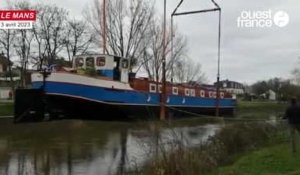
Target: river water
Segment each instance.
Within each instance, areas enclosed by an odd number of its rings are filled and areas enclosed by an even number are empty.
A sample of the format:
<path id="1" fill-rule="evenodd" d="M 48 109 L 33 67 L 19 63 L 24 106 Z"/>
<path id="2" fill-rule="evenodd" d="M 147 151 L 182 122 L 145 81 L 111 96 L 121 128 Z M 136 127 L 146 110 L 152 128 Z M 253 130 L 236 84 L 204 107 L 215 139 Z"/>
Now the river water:
<path id="1" fill-rule="evenodd" d="M 205 141 L 217 131 L 220 125 L 211 124 L 195 123 L 192 126 L 186 125 L 163 127 L 157 130 L 158 125 L 153 122 L 111 122 L 95 121 L 67 120 L 37 123 L 13 124 L 11 119 L 0 119 L 0 174 L 3 175 L 93 175 L 105 175 L 122 174 L 124 170 L 132 167 L 141 165 L 155 154 L 162 145 L 167 145 L 164 148 L 168 149 L 168 145 L 178 142 L 187 146 L 196 146 Z"/>

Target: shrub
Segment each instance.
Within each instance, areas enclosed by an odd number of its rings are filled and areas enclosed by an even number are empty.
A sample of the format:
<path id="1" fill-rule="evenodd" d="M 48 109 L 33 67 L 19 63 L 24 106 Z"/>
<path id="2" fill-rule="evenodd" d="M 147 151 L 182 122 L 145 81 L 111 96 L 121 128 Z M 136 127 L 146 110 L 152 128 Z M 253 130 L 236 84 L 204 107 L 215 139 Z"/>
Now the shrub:
<path id="1" fill-rule="evenodd" d="M 89 76 L 96 76 L 97 74 L 97 72 L 95 68 L 87 67 L 85 70 L 85 74 Z"/>
<path id="2" fill-rule="evenodd" d="M 183 145 L 182 142 L 175 142 L 171 144 L 171 151 L 166 151 L 165 145 L 159 145 L 160 150 L 159 155 L 149 161 L 140 169 L 136 168 L 135 172 L 130 172 L 130 174 L 169 175 L 183 175 L 187 174 L 192 175 L 198 175 L 205 174 L 215 169 L 219 166 L 226 164 L 232 161 L 237 155 L 249 150 L 252 150 L 265 145 L 276 142 L 277 137 L 281 131 L 280 125 L 276 125 L 265 122 L 261 123 L 256 123 L 251 123 L 229 124 L 224 127 L 206 142 L 195 148 L 188 148 Z"/>

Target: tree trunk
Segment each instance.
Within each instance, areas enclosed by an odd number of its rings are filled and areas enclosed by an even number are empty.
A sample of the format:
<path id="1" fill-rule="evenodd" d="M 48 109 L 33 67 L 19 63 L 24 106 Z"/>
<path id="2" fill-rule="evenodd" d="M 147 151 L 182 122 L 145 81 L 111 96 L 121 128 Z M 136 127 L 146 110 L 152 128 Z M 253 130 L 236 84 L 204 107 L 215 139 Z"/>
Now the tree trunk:
<path id="1" fill-rule="evenodd" d="M 13 78 L 12 69 L 12 65 L 10 59 L 10 31 L 8 28 L 7 39 L 6 37 L 7 41 L 7 54 L 8 66 L 10 79 L 10 83 L 12 94 L 12 99 L 14 98 L 15 90 L 15 88 Z"/>

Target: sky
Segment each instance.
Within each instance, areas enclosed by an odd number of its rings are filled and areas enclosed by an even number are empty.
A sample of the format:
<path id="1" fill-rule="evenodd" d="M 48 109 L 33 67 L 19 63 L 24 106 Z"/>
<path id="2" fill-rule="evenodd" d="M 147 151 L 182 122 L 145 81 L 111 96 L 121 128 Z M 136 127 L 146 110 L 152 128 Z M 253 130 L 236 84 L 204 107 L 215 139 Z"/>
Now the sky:
<path id="1" fill-rule="evenodd" d="M 292 76 L 291 71 L 299 65 L 300 49 L 300 37 L 299 33 L 300 29 L 300 0 L 256 0 L 252 1 L 238 0 L 216 0 L 222 9 L 221 48 L 221 79 L 227 79 L 244 83 L 253 83 L 259 80 L 264 80 L 275 77 L 288 78 Z M 202 65 L 202 69 L 210 83 L 215 82 L 217 73 L 218 15 L 217 11 L 209 13 L 175 17 L 174 20 L 180 33 L 186 37 L 188 45 L 188 50 L 187 54 L 188 58 Z M 39 2 L 52 3 L 65 8 L 75 17 L 80 17 L 83 10 L 88 4 L 92 4 L 92 0 L 29 0 L 33 2 Z M 262 18 L 259 13 L 265 13 L 265 11 L 271 11 L 272 27 L 238 27 L 238 18 L 241 14 L 250 16 L 252 20 L 244 21 L 244 23 Z M 183 4 L 178 10 L 178 12 L 208 9 L 214 7 L 210 0 L 184 0 Z M 279 11 L 284 11 L 288 15 L 289 20 L 286 26 L 278 27 L 273 21 L 275 13 Z M 172 12 L 180 0 L 167 0 L 167 15 L 169 19 Z M 163 0 L 156 0 L 156 10 L 162 17 L 163 11 Z M 0 8 L 4 8 L 6 4 L 5 0 L 1 0 Z M 288 21 L 283 16 L 283 20 Z M 265 18 L 260 21 L 265 22 Z M 14 2 L 14 0 L 9 1 Z"/>

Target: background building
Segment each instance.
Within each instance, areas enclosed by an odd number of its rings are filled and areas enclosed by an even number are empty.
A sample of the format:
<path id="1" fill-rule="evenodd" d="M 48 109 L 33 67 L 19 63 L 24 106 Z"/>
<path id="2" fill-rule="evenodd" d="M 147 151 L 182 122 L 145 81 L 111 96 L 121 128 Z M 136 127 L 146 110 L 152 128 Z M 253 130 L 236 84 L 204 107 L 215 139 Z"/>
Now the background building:
<path id="1" fill-rule="evenodd" d="M 220 81 L 220 88 L 221 88 L 230 93 L 234 96 L 241 95 L 242 95 L 246 92 L 245 91 L 244 85 L 238 82 L 227 80 L 222 80 L 224 81 Z M 215 82 L 214 85 L 217 86 L 217 82 Z"/>

